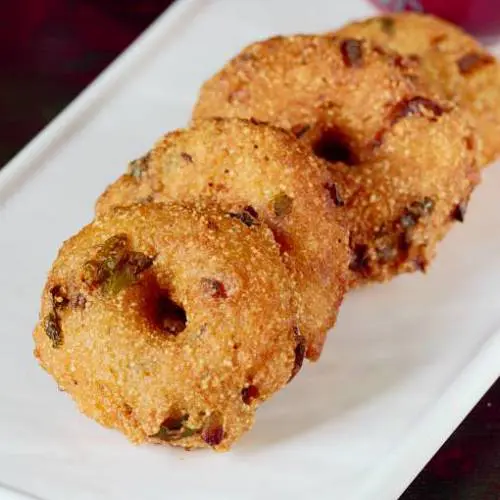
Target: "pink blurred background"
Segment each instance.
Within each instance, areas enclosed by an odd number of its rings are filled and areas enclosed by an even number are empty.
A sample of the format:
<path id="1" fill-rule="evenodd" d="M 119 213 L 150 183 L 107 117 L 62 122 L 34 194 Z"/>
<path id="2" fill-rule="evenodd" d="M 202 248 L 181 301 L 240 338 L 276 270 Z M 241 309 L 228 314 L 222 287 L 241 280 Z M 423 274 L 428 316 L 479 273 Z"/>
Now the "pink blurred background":
<path id="1" fill-rule="evenodd" d="M 385 11 L 394 11 L 411 10 L 431 13 L 460 25 L 468 31 L 477 36 L 488 38 L 495 35 L 500 35 L 500 0 L 374 0 L 372 1 Z"/>

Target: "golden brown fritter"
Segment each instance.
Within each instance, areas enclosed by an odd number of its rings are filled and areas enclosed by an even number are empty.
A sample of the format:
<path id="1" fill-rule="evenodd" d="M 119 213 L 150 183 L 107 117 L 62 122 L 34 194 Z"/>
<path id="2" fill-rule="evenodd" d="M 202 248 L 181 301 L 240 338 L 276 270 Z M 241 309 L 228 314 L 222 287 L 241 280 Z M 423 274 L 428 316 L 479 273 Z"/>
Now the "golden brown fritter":
<path id="1" fill-rule="evenodd" d="M 106 426 L 118 429 L 135 443 L 154 442 L 186 447 L 209 447 L 224 451 L 252 425 L 256 408 L 287 383 L 300 367 L 304 354 L 305 344 L 297 329 L 292 285 L 271 232 L 263 225 L 247 226 L 229 215 L 212 208 L 194 208 L 171 204 L 148 204 L 119 209 L 97 219 L 64 243 L 51 270 L 43 293 L 40 320 L 34 332 L 35 353 L 40 363 L 56 380 L 60 388 L 72 396 L 83 413 Z"/>
<path id="2" fill-rule="evenodd" d="M 347 234 L 341 223 L 343 201 L 340 187 L 335 185 L 325 163 L 316 157 L 290 134 L 266 125 L 236 119 L 230 120 L 215 119 L 201 121 L 188 129 L 170 133 L 160 140 L 149 154 L 130 165 L 129 173 L 110 186 L 98 202 L 96 211 L 103 213 L 112 207 L 143 200 L 196 200 L 201 197 L 216 200 L 244 224 L 251 225 L 262 221 L 270 227 L 281 247 L 284 259 L 296 283 L 298 292 L 299 326 L 308 343 L 307 356 L 313 360 L 319 357 L 328 329 L 333 326 L 345 289 L 349 259 Z"/>
<path id="3" fill-rule="evenodd" d="M 456 102 L 472 116 L 473 122 L 483 143 L 483 153 L 481 164 L 486 164 L 500 156 L 500 66 L 497 60 L 477 41 L 458 27 L 434 16 L 415 13 L 406 12 L 367 19 L 347 25 L 335 34 L 340 37 L 365 38 L 373 42 L 396 51 L 406 56 L 412 56 L 419 64 L 428 82 L 436 92 L 448 99 Z"/>
<path id="4" fill-rule="evenodd" d="M 293 131 L 297 136 L 302 137 L 313 127 L 323 125 L 329 129 L 329 144 L 317 144 L 317 150 L 330 160 L 355 161 L 364 148 L 371 145 L 374 138 L 381 129 L 381 123 L 392 105 L 399 103 L 413 91 L 413 64 L 405 73 L 405 61 L 354 40 L 338 40 L 330 36 L 299 35 L 287 37 L 276 37 L 248 46 L 202 86 L 198 101 L 193 111 L 193 118 L 207 118 L 213 116 L 251 118 Z"/>
<path id="5" fill-rule="evenodd" d="M 464 145 L 469 133 L 454 119 L 453 112 L 445 111 L 438 117 L 426 107 L 429 102 L 409 101 L 408 106 L 413 108 L 415 115 L 401 120 L 386 133 L 372 160 L 353 167 L 345 167 L 337 172 L 341 179 L 336 183 L 350 181 L 351 189 L 346 195 L 346 203 L 351 239 L 350 244 L 354 254 L 351 264 L 353 286 L 368 281 L 386 281 L 396 274 L 415 271 L 426 271 L 436 252 L 436 245 L 445 235 L 454 221 L 462 222 L 471 192 L 479 180 L 479 174 L 473 157 Z M 416 143 L 421 149 L 417 154 Z"/>
<path id="6" fill-rule="evenodd" d="M 435 251 L 436 244 L 445 234 L 453 220 L 459 219 L 474 185 L 479 181 L 476 139 L 464 113 L 453 103 L 436 97 L 422 79 L 418 62 L 395 53 L 352 38 L 301 35 L 289 37 L 276 37 L 247 47 L 203 86 L 192 116 L 199 118 L 215 115 L 258 119 L 289 129 L 311 146 L 317 155 L 328 160 L 348 213 L 353 259 L 351 263 L 352 285 L 371 280 L 386 280 L 397 273 L 426 269 Z"/>

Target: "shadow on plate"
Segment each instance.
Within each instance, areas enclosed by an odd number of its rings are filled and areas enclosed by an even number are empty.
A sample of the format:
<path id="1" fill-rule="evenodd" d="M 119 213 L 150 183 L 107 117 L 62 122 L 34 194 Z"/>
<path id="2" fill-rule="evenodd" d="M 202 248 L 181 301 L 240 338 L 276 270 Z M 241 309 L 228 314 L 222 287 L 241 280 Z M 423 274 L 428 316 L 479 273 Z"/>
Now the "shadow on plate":
<path id="1" fill-rule="evenodd" d="M 497 205 L 497 183 L 491 181 L 500 176 L 499 165 L 487 171 L 485 177 L 491 177 L 477 191 L 470 204 L 465 225 L 457 224 L 439 248 L 439 254 L 427 275 L 415 274 L 401 276 L 387 284 L 370 286 L 350 293 L 343 304 L 338 323 L 331 333 L 320 361 L 316 364 L 305 364 L 302 371 L 290 385 L 259 410 L 254 428 L 235 449 L 238 453 L 250 452 L 315 431 L 322 426 L 341 426 L 346 422 L 352 423 L 354 413 L 370 411 L 370 406 L 383 404 L 399 386 L 424 373 L 430 363 L 440 363 L 450 350 L 450 346 L 458 342 L 474 343 L 484 333 L 495 297 L 488 298 L 489 291 L 500 277 L 500 265 L 495 265 L 500 247 L 500 235 L 490 229 L 500 223 L 500 213 L 490 209 Z M 380 405 L 375 416 L 380 417 Z M 433 388 L 424 386 L 424 392 Z"/>

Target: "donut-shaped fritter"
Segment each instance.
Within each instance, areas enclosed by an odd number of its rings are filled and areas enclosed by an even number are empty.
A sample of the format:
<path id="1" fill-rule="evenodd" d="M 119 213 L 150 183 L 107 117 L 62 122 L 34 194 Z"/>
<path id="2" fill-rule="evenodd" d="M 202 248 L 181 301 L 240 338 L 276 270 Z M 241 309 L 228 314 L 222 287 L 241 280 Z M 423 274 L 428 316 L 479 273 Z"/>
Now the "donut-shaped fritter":
<path id="1" fill-rule="evenodd" d="M 245 49 L 203 86 L 194 113 L 195 119 L 213 115 L 259 119 L 289 129 L 312 147 L 316 154 L 328 160 L 348 215 L 353 257 L 350 267 L 352 285 L 371 280 L 383 281 L 398 273 L 426 269 L 434 254 L 436 244 L 445 234 L 453 220 L 461 220 L 470 192 L 479 179 L 475 136 L 461 110 L 451 102 L 437 99 L 419 78 L 419 72 L 411 60 L 357 39 L 304 35 L 274 38 L 254 44 Z"/>
<path id="2" fill-rule="evenodd" d="M 304 355 L 304 341 L 295 326 L 294 290 L 272 234 L 264 225 L 247 226 L 232 216 L 211 208 L 195 208 L 176 205 L 146 204 L 116 210 L 96 220 L 64 243 L 51 270 L 43 293 L 40 320 L 34 332 L 35 353 L 40 363 L 56 380 L 60 388 L 72 396 L 83 413 L 104 425 L 119 430 L 135 443 L 149 442 L 164 443 L 185 447 L 212 447 L 222 450 L 229 448 L 252 425 L 256 408 L 288 382 L 299 369 Z"/>
<path id="3" fill-rule="evenodd" d="M 500 156 L 500 66 L 497 60 L 477 41 L 458 27 L 434 16 L 416 13 L 405 12 L 367 19 L 347 25 L 335 34 L 340 37 L 355 38 L 364 38 L 413 58 L 420 66 L 432 88 L 446 98 L 456 102 L 465 110 L 469 112 L 483 144 L 481 164 L 486 164 Z"/>
<path id="4" fill-rule="evenodd" d="M 193 201 L 199 198 L 209 198 L 224 206 L 242 224 L 251 226 L 263 222 L 271 228 L 282 249 L 283 257 L 296 283 L 298 294 L 299 324 L 300 330 L 307 340 L 307 358 L 318 359 L 323 346 L 327 330 L 333 326 L 346 286 L 349 258 L 347 234 L 341 223 L 343 201 L 324 162 L 318 159 L 289 133 L 269 126 L 237 119 L 230 120 L 215 119 L 201 121 L 188 129 L 166 134 L 145 158 L 131 163 L 129 172 L 108 188 L 97 204 L 97 212 L 104 212 L 112 207 L 143 200 L 184 200 Z"/>

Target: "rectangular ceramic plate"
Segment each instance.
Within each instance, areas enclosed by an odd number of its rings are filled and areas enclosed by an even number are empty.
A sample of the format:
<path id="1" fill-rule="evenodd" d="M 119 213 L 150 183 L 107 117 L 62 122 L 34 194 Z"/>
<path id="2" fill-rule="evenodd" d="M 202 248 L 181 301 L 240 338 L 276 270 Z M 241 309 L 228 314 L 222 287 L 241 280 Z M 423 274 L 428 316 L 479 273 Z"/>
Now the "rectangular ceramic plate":
<path id="1" fill-rule="evenodd" d="M 127 162 L 145 152 L 162 133 L 186 124 L 200 84 L 245 44 L 273 34 L 330 30 L 351 19 L 374 13 L 373 8 L 361 0 L 342 2 L 334 0 L 183 0 L 173 6 L 149 31 L 0 173 L 0 305 L 0 468 L 1 498 L 34 498 L 47 500 L 116 499 L 252 499 L 257 498 L 395 500 L 500 373 L 500 212 L 498 208 L 499 165 L 488 170 L 470 205 L 466 225 L 457 225 L 440 248 L 440 254 L 428 276 L 408 275 L 383 286 L 374 286 L 349 295 L 319 365 L 307 365 L 299 377 L 258 412 L 257 424 L 230 453 L 188 452 L 160 447 L 133 447 L 117 432 L 104 429 L 83 416 L 33 360 L 31 331 L 37 317 L 41 287 L 60 243 L 91 219 L 95 197 L 124 169 Z"/>

